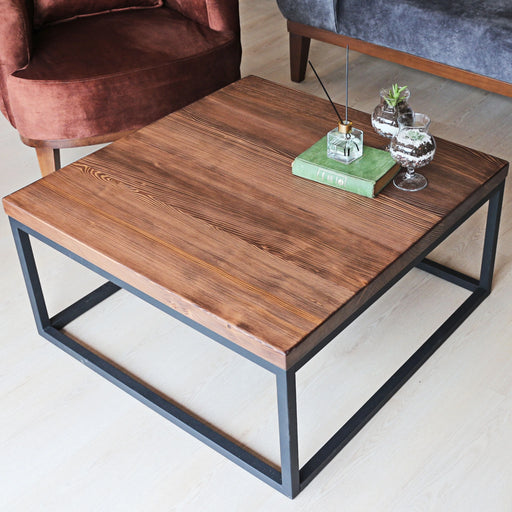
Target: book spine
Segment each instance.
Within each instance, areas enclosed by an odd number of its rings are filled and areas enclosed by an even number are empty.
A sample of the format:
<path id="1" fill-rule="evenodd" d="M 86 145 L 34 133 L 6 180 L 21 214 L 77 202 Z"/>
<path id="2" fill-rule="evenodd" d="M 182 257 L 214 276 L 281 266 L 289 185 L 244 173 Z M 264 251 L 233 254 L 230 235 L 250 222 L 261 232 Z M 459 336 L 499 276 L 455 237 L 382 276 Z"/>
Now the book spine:
<path id="1" fill-rule="evenodd" d="M 355 176 L 351 176 L 304 161 L 296 158 L 292 164 L 292 174 L 320 183 L 358 194 L 367 197 L 374 197 L 374 183 L 366 180 L 362 180 Z"/>

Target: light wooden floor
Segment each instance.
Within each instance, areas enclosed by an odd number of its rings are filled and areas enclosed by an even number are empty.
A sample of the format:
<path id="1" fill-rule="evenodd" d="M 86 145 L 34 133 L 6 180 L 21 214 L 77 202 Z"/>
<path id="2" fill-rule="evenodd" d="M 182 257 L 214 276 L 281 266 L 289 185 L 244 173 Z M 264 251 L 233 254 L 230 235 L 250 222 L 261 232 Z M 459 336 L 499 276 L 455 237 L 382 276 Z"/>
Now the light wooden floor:
<path id="1" fill-rule="evenodd" d="M 512 511 L 512 189 L 507 185 L 493 294 L 301 495 L 293 503 L 175 427 L 36 335 L 5 215 L 0 216 L 1 301 L 0 306 L 0 511 L 189 511 L 401 511 Z M 273 382 L 271 376 L 122 292 L 70 326 L 70 331 L 170 395 L 184 401 L 219 427 L 236 436 L 271 460 L 277 461 L 276 410 Z M 305 461 L 429 334 L 464 297 L 464 293 L 416 271 L 408 276 L 298 374 L 300 457 Z M 370 112 L 377 103 L 379 88 L 397 82 L 411 87 L 411 106 L 432 116 L 432 133 L 512 160 L 512 100 L 354 53 L 351 60 L 352 106 Z M 256 74 L 321 96 L 321 89 L 309 72 L 303 85 L 289 83 L 285 24 L 273 0 L 242 0 L 243 75 Z M 95 277 L 38 245 L 37 253 L 51 311 L 63 306 L 99 282 Z M 3 196 L 39 178 L 35 153 L 20 143 L 16 133 L 3 118 L 0 122 L 0 191 Z M 437 258 L 470 273 L 477 270 L 482 241 L 484 211 L 457 232 L 435 253 Z M 343 100 L 344 50 L 313 42 L 311 58 L 338 102 Z M 62 157 L 65 164 L 89 150 L 66 151 Z"/>

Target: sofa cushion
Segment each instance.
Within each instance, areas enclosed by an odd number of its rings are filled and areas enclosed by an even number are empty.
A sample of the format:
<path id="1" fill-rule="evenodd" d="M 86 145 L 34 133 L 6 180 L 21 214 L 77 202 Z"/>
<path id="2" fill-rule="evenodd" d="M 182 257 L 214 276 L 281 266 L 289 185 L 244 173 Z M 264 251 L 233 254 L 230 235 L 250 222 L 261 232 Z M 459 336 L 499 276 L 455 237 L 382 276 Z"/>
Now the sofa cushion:
<path id="1" fill-rule="evenodd" d="M 214 31 L 162 6 L 158 9 L 132 10 L 79 18 L 63 23 L 47 26 L 34 34 L 33 55 L 29 65 L 8 77 L 11 105 L 18 131 L 24 138 L 51 140 L 80 138 L 130 129 L 137 129 L 239 78 L 240 51 L 239 38 L 234 34 Z"/>
<path id="2" fill-rule="evenodd" d="M 509 0 L 482 1 L 478 0 L 454 0 L 449 2 L 442 0 L 367 0 L 362 11 L 360 0 L 343 0 L 338 3 L 337 32 L 339 33 L 445 64 L 508 82 L 512 82 L 512 66 L 507 65 L 510 61 L 512 45 L 512 11 Z"/>
<path id="3" fill-rule="evenodd" d="M 285 18 L 292 21 L 336 32 L 337 12 L 337 0 L 277 0 L 278 6 Z M 366 11 L 362 3 L 357 12 Z"/>
<path id="4" fill-rule="evenodd" d="M 162 5 L 162 0 L 75 0 L 71 1 L 67 0 L 34 0 L 34 27 L 39 28 L 45 24 L 58 22 L 79 16 L 82 16 L 125 9 L 138 8 L 157 7 Z"/>

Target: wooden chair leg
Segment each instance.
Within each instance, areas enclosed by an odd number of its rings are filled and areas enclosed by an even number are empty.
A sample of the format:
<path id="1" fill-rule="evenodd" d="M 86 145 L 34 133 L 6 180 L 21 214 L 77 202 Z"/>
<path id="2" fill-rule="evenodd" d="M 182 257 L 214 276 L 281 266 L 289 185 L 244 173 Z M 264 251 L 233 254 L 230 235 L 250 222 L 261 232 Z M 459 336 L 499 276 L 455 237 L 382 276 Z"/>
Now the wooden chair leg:
<path id="1" fill-rule="evenodd" d="M 40 169 L 43 177 L 61 168 L 60 157 L 60 150 L 49 147 L 36 147 L 36 151 Z"/>
<path id="2" fill-rule="evenodd" d="M 291 80 L 295 82 L 301 82 L 304 80 L 306 71 L 308 57 L 310 45 L 310 38 L 291 33 L 290 32 L 289 38 L 290 54 L 290 58 Z"/>

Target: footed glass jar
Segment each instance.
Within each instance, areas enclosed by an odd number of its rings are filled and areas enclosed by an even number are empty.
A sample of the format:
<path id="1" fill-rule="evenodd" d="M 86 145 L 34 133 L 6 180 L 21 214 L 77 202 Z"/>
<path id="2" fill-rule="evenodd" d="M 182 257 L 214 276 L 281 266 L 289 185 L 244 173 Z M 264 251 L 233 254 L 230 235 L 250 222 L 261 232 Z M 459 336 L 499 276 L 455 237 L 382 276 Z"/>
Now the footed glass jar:
<path id="1" fill-rule="evenodd" d="M 342 162 L 348 164 L 359 158 L 363 155 L 363 132 L 357 128 L 353 128 L 352 122 L 348 121 L 338 122 L 338 127 L 327 133 L 327 155 L 328 157 Z"/>
<path id="2" fill-rule="evenodd" d="M 417 191 L 426 187 L 428 182 L 424 176 L 415 172 L 416 168 L 422 167 L 428 164 L 433 160 L 436 148 L 435 140 L 429 133 L 430 118 L 426 114 L 416 113 L 412 116 L 400 116 L 398 119 L 399 127 L 399 131 L 392 139 L 390 145 L 390 154 L 394 160 L 407 169 L 398 173 L 393 181 L 396 187 L 402 190 L 409 191 Z"/>
<path id="3" fill-rule="evenodd" d="M 403 116 L 407 116 L 412 117 L 413 111 L 408 104 L 408 100 L 410 96 L 410 92 L 407 88 L 400 93 L 400 101 L 397 102 L 396 106 L 391 106 L 386 100 L 390 93 L 390 89 L 382 89 L 380 92 L 380 102 L 374 110 L 371 117 L 372 126 L 379 135 L 389 138 L 391 138 L 398 133 L 399 126 L 398 123 L 398 117 Z"/>

